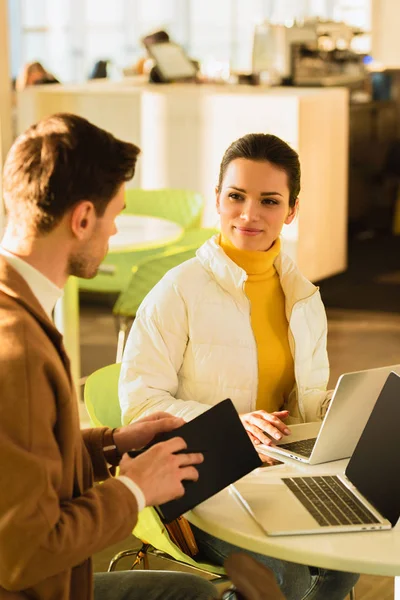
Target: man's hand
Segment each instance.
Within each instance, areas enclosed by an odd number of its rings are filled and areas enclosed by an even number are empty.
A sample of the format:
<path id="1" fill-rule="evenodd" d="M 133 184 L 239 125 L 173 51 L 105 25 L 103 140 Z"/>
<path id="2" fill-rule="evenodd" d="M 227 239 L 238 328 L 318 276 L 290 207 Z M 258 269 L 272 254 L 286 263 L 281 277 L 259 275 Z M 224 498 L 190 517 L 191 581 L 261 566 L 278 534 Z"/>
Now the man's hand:
<path id="1" fill-rule="evenodd" d="M 261 410 L 252 412 L 240 415 L 240 418 L 244 427 L 248 433 L 255 446 L 261 443 L 268 445 L 273 445 L 273 440 L 279 441 L 284 435 L 289 435 L 290 431 L 286 424 L 280 419 L 286 419 L 289 415 L 289 411 L 278 411 L 271 413 Z"/>
<path id="2" fill-rule="evenodd" d="M 120 455 L 133 449 L 139 449 L 151 442 L 158 433 L 171 431 L 179 427 L 185 423 L 183 419 L 175 417 L 165 412 L 156 412 L 151 415 L 143 418 L 127 426 L 121 427 L 114 431 L 114 441 Z"/>
<path id="3" fill-rule="evenodd" d="M 164 442 L 156 444 L 139 456 L 133 459 L 125 454 L 120 463 L 120 475 L 129 476 L 141 489 L 146 499 L 146 506 L 152 506 L 164 503 L 184 495 L 183 480 L 197 481 L 198 477 L 198 470 L 192 465 L 203 463 L 203 455 L 199 453 L 181 453 L 186 447 L 186 442 L 181 438 L 177 437 Z"/>

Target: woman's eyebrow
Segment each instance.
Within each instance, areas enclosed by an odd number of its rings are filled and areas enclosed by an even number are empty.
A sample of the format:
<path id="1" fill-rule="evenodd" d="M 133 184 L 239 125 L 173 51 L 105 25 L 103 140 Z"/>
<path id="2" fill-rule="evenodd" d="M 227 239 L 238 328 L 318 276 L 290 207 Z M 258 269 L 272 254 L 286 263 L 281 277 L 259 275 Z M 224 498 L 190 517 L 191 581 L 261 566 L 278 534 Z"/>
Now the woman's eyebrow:
<path id="1" fill-rule="evenodd" d="M 271 196 L 276 195 L 282 197 L 284 196 L 280 193 L 275 191 L 271 191 L 269 192 L 261 192 L 260 195 L 263 196 Z M 246 193 L 246 190 L 242 188 L 240 188 L 236 186 L 230 185 L 232 186 L 228 186 L 229 189 L 233 189 L 240 192 L 245 193 Z"/>
<path id="2" fill-rule="evenodd" d="M 227 187 L 230 189 L 233 189 L 240 192 L 245 193 L 246 193 L 246 190 L 242 188 L 240 188 L 232 185 Z"/>
<path id="3" fill-rule="evenodd" d="M 282 197 L 284 196 L 280 193 L 275 191 L 270 191 L 272 192 L 261 192 L 260 196 L 268 196 L 277 195 Z"/>

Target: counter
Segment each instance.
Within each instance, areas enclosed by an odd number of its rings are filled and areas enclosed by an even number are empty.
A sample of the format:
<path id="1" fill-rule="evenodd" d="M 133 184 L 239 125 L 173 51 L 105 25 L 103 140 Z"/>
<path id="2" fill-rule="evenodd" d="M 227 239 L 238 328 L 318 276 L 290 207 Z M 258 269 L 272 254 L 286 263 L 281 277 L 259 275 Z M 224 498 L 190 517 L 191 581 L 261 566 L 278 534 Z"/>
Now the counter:
<path id="1" fill-rule="evenodd" d="M 177 84 L 157 85 L 127 81 L 118 82 L 101 81 L 69 86 L 56 85 L 31 87 L 18 95 L 18 131 L 22 131 L 32 123 L 49 114 L 64 111 L 79 114 L 123 139 L 134 142 L 143 149 L 137 173 L 129 185 L 151 189 L 166 187 L 192 189 L 202 193 L 206 201 L 204 225 L 215 226 L 217 222 L 214 194 L 221 159 L 225 150 L 232 141 L 249 132 L 268 132 L 280 136 L 299 152 L 302 168 L 302 184 L 299 218 L 284 231 L 284 248 L 295 260 L 305 275 L 315 281 L 342 271 L 346 268 L 347 252 L 348 91 L 343 88 L 269 88 L 248 86 Z"/>

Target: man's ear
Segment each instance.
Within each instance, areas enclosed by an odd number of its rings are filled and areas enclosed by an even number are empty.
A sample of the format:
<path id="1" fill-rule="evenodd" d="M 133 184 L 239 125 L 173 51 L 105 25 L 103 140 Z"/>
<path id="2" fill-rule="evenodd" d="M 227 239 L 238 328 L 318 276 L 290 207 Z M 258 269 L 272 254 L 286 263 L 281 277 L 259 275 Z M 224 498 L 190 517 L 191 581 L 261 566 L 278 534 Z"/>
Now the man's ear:
<path id="1" fill-rule="evenodd" d="M 289 213 L 285 221 L 285 224 L 289 225 L 294 219 L 297 214 L 299 207 L 299 199 L 296 199 L 295 205 L 294 206 L 290 208 Z"/>
<path id="2" fill-rule="evenodd" d="M 72 234 L 79 240 L 85 240 L 92 234 L 96 221 L 96 212 L 93 203 L 89 201 L 82 201 L 72 209 L 70 222 Z"/>
<path id="3" fill-rule="evenodd" d="M 217 213 L 220 214 L 220 192 L 218 186 L 216 186 L 215 189 L 216 205 Z"/>

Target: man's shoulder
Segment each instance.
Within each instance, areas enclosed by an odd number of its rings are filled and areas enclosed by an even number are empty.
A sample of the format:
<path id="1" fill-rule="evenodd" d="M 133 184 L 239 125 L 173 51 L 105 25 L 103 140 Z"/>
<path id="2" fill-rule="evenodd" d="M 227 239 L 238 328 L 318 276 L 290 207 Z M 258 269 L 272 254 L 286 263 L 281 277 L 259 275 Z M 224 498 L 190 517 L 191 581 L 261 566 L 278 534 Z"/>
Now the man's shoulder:
<path id="1" fill-rule="evenodd" d="M 6 323 L 13 323 L 17 322 L 22 323 L 28 323 L 32 321 L 33 315 L 29 311 L 23 301 L 17 296 L 12 296 L 0 288 L 0 311 L 1 317 L 0 322 L 0 326 Z"/>
<path id="2" fill-rule="evenodd" d="M 20 328 L 27 322 L 29 322 L 29 314 L 25 307 L 19 302 L 17 298 L 12 297 L 0 289 L 0 328 L 2 329 L 12 330 Z"/>
<path id="3" fill-rule="evenodd" d="M 33 348 L 38 352 L 44 352 L 47 346 L 46 341 L 47 337 L 39 322 L 31 312 L 16 298 L 12 297 L 0 290 L 0 335 L 2 342 L 0 345 L 0 353 L 4 356 L 6 353 L 10 358 L 18 354 L 22 354 L 26 353 L 28 349 Z"/>

